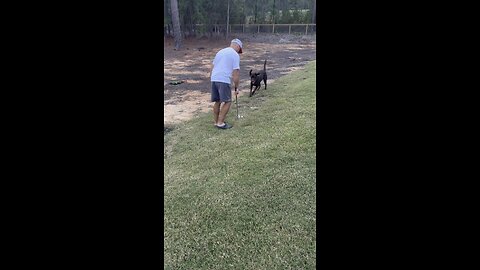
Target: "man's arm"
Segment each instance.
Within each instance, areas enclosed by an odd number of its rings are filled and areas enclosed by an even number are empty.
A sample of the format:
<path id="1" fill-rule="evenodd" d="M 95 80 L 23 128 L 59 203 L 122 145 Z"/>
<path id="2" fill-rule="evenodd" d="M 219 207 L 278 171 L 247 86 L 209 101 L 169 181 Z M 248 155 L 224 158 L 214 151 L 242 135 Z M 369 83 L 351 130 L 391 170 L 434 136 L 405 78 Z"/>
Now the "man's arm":
<path id="1" fill-rule="evenodd" d="M 233 80 L 235 87 L 235 91 L 239 91 L 237 90 L 239 87 L 239 80 L 240 74 L 239 69 L 235 69 L 232 74 Z"/>
<path id="2" fill-rule="evenodd" d="M 212 73 L 214 66 L 212 62 L 209 76 L 211 78 Z"/>

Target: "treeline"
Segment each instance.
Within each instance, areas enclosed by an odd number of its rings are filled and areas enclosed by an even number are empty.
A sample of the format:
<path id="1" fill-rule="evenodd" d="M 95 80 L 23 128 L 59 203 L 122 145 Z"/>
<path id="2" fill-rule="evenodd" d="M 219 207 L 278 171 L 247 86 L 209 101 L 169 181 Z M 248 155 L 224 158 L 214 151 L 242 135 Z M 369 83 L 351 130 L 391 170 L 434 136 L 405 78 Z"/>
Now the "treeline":
<path id="1" fill-rule="evenodd" d="M 316 23 L 316 4 L 315 0 L 178 0 L 178 10 L 180 25 L 183 36 L 187 36 L 208 33 L 212 34 L 217 31 L 222 32 L 226 29 L 217 29 L 214 25 L 226 26 L 227 20 L 229 24 L 295 24 Z M 172 28 L 172 23 L 171 0 L 164 0 L 164 19 L 165 31 L 170 33 Z M 196 26 L 199 24 L 203 26 Z"/>

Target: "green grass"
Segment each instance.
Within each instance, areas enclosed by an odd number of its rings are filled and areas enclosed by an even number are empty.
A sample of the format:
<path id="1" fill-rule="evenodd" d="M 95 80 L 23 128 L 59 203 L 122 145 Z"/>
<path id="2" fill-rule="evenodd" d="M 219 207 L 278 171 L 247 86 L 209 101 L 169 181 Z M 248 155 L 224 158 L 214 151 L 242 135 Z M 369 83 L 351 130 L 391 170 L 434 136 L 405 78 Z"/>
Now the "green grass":
<path id="1" fill-rule="evenodd" d="M 164 269 L 316 269 L 316 124 L 315 111 L 316 107 L 315 62 L 311 62 L 305 68 L 278 79 L 269 85 L 267 90 L 262 89 L 251 99 L 247 95 L 239 98 L 240 113 L 244 118 L 235 120 L 236 110 L 233 103 L 226 121 L 233 125 L 233 129 L 221 130 L 214 128 L 212 113 L 206 114 L 178 126 L 164 136 Z"/>

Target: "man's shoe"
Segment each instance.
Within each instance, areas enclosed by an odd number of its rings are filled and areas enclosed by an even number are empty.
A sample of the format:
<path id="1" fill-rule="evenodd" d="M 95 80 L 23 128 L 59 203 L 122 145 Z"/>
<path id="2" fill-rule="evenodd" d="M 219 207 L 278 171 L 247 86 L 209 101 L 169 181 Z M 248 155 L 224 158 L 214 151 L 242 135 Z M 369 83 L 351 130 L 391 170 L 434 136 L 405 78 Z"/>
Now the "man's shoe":
<path id="1" fill-rule="evenodd" d="M 217 128 L 222 129 L 228 129 L 233 127 L 227 123 L 223 123 L 225 124 L 222 126 L 216 126 Z"/>

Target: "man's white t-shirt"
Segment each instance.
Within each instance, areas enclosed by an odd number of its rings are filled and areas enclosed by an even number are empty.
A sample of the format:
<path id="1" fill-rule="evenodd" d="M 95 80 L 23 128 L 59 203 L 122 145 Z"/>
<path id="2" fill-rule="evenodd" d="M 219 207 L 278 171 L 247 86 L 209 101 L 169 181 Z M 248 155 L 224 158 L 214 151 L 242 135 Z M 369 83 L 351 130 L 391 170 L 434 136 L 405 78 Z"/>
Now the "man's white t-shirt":
<path id="1" fill-rule="evenodd" d="M 240 58 L 237 52 L 231 47 L 227 47 L 219 51 L 216 55 L 213 61 L 214 68 L 213 68 L 211 76 L 211 82 L 223 82 L 229 84 L 231 84 L 232 73 L 234 69 L 240 69 Z"/>

